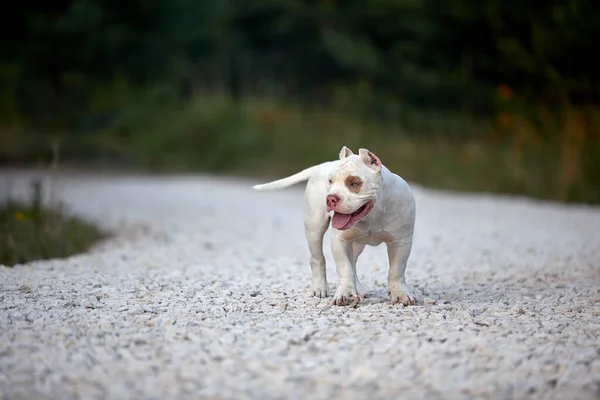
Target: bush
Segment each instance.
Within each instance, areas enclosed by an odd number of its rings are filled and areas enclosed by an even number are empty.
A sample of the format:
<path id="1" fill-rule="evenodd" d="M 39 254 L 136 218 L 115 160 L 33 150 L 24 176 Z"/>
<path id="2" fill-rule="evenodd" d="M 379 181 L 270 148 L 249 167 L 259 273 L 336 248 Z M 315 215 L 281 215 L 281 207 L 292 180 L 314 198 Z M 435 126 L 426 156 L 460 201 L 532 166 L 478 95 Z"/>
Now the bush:
<path id="1" fill-rule="evenodd" d="M 275 177 L 294 172 L 309 165 L 336 158 L 342 144 L 354 149 L 366 147 L 378 154 L 387 167 L 413 182 L 443 189 L 525 195 L 553 200 L 598 203 L 600 199 L 598 173 L 600 144 L 595 137 L 573 143 L 568 138 L 577 137 L 582 118 L 574 110 L 566 122 L 548 120 L 542 124 L 525 115 L 511 114 L 512 123 L 461 121 L 434 113 L 421 113 L 419 117 L 433 128 L 428 134 L 408 133 L 403 118 L 396 121 L 384 121 L 360 117 L 334 107 L 324 108 L 279 102 L 260 98 L 247 99 L 239 103 L 225 97 L 195 97 L 191 102 L 168 108 L 148 109 L 137 118 L 122 120 L 114 129 L 115 133 L 126 129 L 128 140 L 122 144 L 139 167 L 170 171 L 209 171 L 219 173 Z"/>
<path id="2" fill-rule="evenodd" d="M 583 111 L 567 104 L 557 110 L 515 108 L 500 112 L 496 120 L 476 121 L 437 112 L 404 110 L 394 119 L 370 118 L 340 102 L 328 106 L 278 101 L 270 98 L 245 97 L 239 101 L 215 94 L 194 96 L 188 101 L 176 101 L 163 94 L 133 102 L 101 129 L 82 134 L 74 132 L 61 143 L 61 158 L 68 163 L 90 166 L 99 161 L 115 166 L 115 159 L 125 163 L 121 166 L 153 171 L 184 172 L 207 171 L 213 173 L 274 178 L 295 172 L 309 165 L 336 158 L 342 144 L 354 149 L 365 146 L 379 155 L 387 167 L 414 183 L 442 189 L 522 195 L 558 201 L 600 203 L 600 136 L 600 113 L 594 109 Z M 25 145 L 20 153 L 26 161 L 29 153 Z M 19 143 L 40 142 L 30 140 L 23 134 Z"/>
<path id="3" fill-rule="evenodd" d="M 40 182 L 34 182 L 30 200 L 25 202 L 8 198 L 0 207 L 0 264 L 8 266 L 44 259 L 63 258 L 86 251 L 93 245 L 99 241 L 106 238 L 109 234 L 89 222 L 78 218 L 66 215 L 60 205 L 54 206 L 49 206 L 42 203 L 43 196 Z"/>

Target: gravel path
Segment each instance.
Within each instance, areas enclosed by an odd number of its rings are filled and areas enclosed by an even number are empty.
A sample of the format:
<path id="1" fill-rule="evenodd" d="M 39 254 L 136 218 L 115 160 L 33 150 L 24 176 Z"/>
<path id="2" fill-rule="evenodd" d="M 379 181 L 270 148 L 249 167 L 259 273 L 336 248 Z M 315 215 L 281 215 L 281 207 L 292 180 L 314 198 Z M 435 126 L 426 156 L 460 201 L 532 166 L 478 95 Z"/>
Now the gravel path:
<path id="1" fill-rule="evenodd" d="M 519 199 L 442 193 L 413 186 L 418 207 L 415 240 L 406 276 L 418 299 L 415 307 L 390 306 L 386 289 L 387 258 L 384 246 L 367 248 L 359 260 L 359 276 L 371 296 L 356 308 L 331 306 L 331 298 L 321 300 L 311 297 L 308 258 L 301 217 L 303 185 L 277 192 L 259 193 L 250 188 L 256 181 L 191 176 L 157 177 L 71 174 L 60 178 L 58 192 L 73 210 L 120 232 L 116 237 L 84 255 L 0 269 L 0 398 L 5 399 L 338 399 L 600 399 L 600 208 L 565 206 Z M 20 193 L 31 173 L 2 172 L 2 186 L 8 176 L 16 177 L 12 191 Z M 335 267 L 326 244 L 330 289 L 336 288 Z"/>

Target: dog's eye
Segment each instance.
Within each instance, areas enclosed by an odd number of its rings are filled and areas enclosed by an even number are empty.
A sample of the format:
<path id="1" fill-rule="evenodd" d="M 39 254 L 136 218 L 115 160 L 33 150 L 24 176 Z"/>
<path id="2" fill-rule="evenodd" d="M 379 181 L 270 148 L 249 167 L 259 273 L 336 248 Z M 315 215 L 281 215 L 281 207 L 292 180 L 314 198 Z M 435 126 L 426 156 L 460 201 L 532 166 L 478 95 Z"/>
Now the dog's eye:
<path id="1" fill-rule="evenodd" d="M 359 181 L 353 181 L 352 183 L 351 181 L 351 186 L 358 186 L 362 183 Z"/>
<path id="2" fill-rule="evenodd" d="M 329 184 L 332 184 L 333 182 L 331 178 L 329 178 L 328 181 Z"/>

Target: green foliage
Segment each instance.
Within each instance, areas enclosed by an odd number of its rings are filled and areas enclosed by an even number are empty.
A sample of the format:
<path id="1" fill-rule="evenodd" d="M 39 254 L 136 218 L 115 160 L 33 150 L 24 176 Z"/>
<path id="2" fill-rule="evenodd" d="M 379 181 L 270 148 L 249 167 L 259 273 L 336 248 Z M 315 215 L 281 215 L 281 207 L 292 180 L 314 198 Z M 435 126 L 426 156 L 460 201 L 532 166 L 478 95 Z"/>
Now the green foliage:
<path id="1" fill-rule="evenodd" d="M 538 130 L 574 131 L 581 122 L 580 116 L 548 118 L 548 113 L 540 113 L 534 123 L 515 117 L 508 129 L 515 134 L 493 142 L 487 139 L 493 126 L 465 120 L 451 120 L 447 115 L 432 113 L 419 115 L 423 126 L 443 133 L 424 137 L 406 134 L 404 125 L 353 115 L 343 107 L 339 109 L 302 106 L 256 97 L 239 103 L 228 96 L 193 97 L 190 102 L 154 109 L 143 107 L 139 114 L 132 113 L 128 119 L 122 119 L 115 125 L 113 134 L 121 137 L 118 147 L 139 169 L 184 172 L 205 170 L 220 174 L 234 174 L 275 178 L 336 157 L 342 144 L 353 148 L 366 147 L 376 152 L 389 167 L 411 181 L 424 185 L 453 190 L 478 191 L 512 194 L 525 194 L 533 197 L 567 201 L 600 202 L 600 170 L 597 155 L 600 151 L 600 142 L 591 142 L 582 147 L 577 143 L 566 143 L 562 137 L 556 142 L 543 141 L 536 137 Z M 482 132 L 466 140 L 461 131 Z"/>
<path id="2" fill-rule="evenodd" d="M 127 132 L 126 146 L 132 149 L 132 156 L 138 165 L 147 168 L 163 170 L 187 170 L 193 167 L 212 170 L 237 169 L 246 167 L 247 159 L 238 156 L 245 152 L 252 153 L 260 149 L 261 142 L 257 130 L 247 121 L 243 110 L 218 98 L 214 98 L 209 101 L 198 101 L 158 108 L 154 111 L 146 108 L 137 113 L 133 112 L 129 115 L 116 123 L 115 130 L 119 132 Z"/>
<path id="3" fill-rule="evenodd" d="M 97 242 L 107 237 L 107 233 L 88 222 L 72 216 L 68 216 L 58 207 L 44 205 L 42 200 L 43 196 L 40 182 L 35 182 L 32 186 L 31 198 L 26 202 L 7 199 L 0 207 L 0 264 L 7 266 L 43 259 L 63 258 L 86 251 Z"/>
<path id="4" fill-rule="evenodd" d="M 520 2 L 519 6 L 499 1 L 450 0 L 441 3 L 430 0 L 376 0 L 366 5 L 361 1 L 302 1 L 264 0 L 252 2 L 233 0 L 228 2 L 183 0 L 146 2 L 135 0 L 126 4 L 101 3 L 93 0 L 64 0 L 38 8 L 28 2 L 3 15 L 7 27 L 16 34 L 1 37 L 0 76 L 4 80 L 1 98 L 11 116 L 14 108 L 30 123 L 54 130 L 75 129 L 90 111 L 92 94 L 123 76 L 136 87 L 167 80 L 179 87 L 184 98 L 193 87 L 225 89 L 231 93 L 275 91 L 311 101 L 328 95 L 327 87 L 333 84 L 353 85 L 357 82 L 368 82 L 376 93 L 400 100 L 404 106 L 458 112 L 469 110 L 488 114 L 493 111 L 489 93 L 477 87 L 494 87 L 504 83 L 536 99 L 555 91 L 598 101 L 598 61 L 587 56 L 593 53 L 600 33 L 600 13 L 594 2 L 571 0 L 563 4 Z M 479 110 L 472 108 L 482 103 L 489 104 Z"/>

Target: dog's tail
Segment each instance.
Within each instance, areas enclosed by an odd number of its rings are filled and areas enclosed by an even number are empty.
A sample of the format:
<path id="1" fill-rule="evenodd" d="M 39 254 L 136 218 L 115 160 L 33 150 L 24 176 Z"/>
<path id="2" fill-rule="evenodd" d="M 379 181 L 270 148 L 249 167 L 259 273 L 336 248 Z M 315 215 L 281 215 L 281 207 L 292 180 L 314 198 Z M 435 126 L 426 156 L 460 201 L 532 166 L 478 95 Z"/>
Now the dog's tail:
<path id="1" fill-rule="evenodd" d="M 288 177 L 277 180 L 267 183 L 253 186 L 253 189 L 260 191 L 274 190 L 284 188 L 298 183 L 304 181 L 308 180 L 312 175 L 314 171 L 318 166 L 312 166 L 297 173 Z"/>

